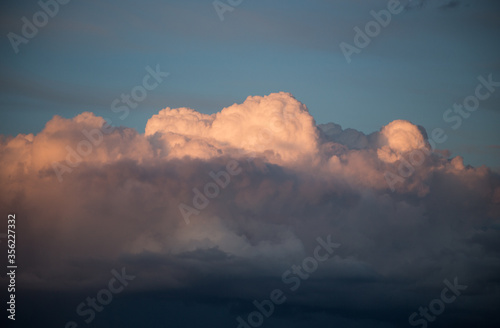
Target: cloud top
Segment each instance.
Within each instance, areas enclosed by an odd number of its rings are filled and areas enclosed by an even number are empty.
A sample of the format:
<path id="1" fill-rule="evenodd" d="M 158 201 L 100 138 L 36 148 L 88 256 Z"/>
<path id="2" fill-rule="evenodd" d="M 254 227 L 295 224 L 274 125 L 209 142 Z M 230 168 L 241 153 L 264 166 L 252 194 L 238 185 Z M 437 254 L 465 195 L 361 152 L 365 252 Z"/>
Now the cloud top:
<path id="1" fill-rule="evenodd" d="M 201 114 L 191 109 L 183 108 L 175 109 L 167 108 L 152 117 L 147 123 L 145 135 L 150 136 L 157 135 L 162 144 L 162 150 L 169 153 L 170 158 L 180 158 L 187 156 L 194 158 L 208 158 L 238 150 L 243 152 L 264 154 L 268 160 L 278 163 L 300 161 L 305 157 L 310 156 L 317 151 L 317 130 L 314 120 L 305 106 L 288 93 L 281 92 L 262 97 L 260 96 L 249 97 L 241 104 L 235 104 L 224 109 L 220 112 L 212 115 Z"/>

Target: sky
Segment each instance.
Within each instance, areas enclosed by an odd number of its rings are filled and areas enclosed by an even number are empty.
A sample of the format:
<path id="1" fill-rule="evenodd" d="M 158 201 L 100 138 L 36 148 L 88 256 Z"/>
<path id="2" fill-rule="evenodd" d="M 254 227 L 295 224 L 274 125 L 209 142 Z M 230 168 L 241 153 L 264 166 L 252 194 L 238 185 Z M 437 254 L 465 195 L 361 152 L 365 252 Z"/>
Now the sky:
<path id="1" fill-rule="evenodd" d="M 437 127 L 448 127 L 442 118 L 443 112 L 474 92 L 478 76 L 493 74 L 493 79 L 500 80 L 498 33 L 500 29 L 497 13 L 500 5 L 495 1 L 430 1 L 412 0 L 407 9 L 391 18 L 391 22 L 348 64 L 339 46 L 343 42 L 353 44 L 355 26 L 362 27 L 373 18 L 369 11 L 387 9 L 387 1 L 243 1 L 231 11 L 224 12 L 221 21 L 211 1 L 73 1 L 61 6 L 57 14 L 47 22 L 29 42 L 19 44 L 17 55 L 6 35 L 11 32 L 22 36 L 22 17 L 30 17 L 41 9 L 36 1 L 22 2 L 2 1 L 1 27 L 5 40 L 0 45 L 1 61 L 1 134 L 12 135 L 41 131 L 45 123 L 57 114 L 69 118 L 88 110 L 113 120 L 111 104 L 115 98 L 130 91 L 143 77 L 146 66 L 159 65 L 171 75 L 141 103 L 127 120 L 119 123 L 142 132 L 148 118 L 165 107 L 189 107 L 204 113 L 214 113 L 223 108 L 243 101 L 249 95 L 265 95 L 279 91 L 289 92 L 306 104 L 318 123 L 332 122 L 370 134 L 395 119 L 405 119 L 431 130 Z M 500 166 L 497 127 L 500 97 L 498 92 L 482 104 L 459 130 L 449 130 L 450 138 L 442 148 L 462 156 L 472 165 Z"/>
<path id="2" fill-rule="evenodd" d="M 500 2 L 492 0 L 363 0 L 261 1 L 257 0 L 113 1 L 46 0 L 18 2 L 7 0 L 0 3 L 0 87 L 0 207 L 6 220 L 15 214 L 19 268 L 16 275 L 16 321 L 3 317 L 10 326 L 93 327 L 201 327 L 208 323 L 223 327 L 450 327 L 498 327 L 500 255 L 500 110 Z M 6 266 L 10 223 L 0 227 L 0 249 Z M 2 288 L 12 282 L 5 274 L 0 274 Z"/>

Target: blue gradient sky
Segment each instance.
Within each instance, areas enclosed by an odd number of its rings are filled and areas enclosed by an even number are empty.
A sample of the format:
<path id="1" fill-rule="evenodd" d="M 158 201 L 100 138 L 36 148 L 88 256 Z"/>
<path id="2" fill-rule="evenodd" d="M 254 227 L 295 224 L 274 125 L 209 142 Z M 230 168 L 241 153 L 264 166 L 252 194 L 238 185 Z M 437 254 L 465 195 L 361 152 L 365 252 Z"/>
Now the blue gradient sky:
<path id="1" fill-rule="evenodd" d="M 36 1 L 15 2 L 8 0 L 1 3 L 0 82 L 0 134 L 37 133 L 55 114 L 70 118 L 83 111 L 90 111 L 143 132 L 147 119 L 164 107 L 189 107 L 205 113 L 214 113 L 236 102 L 241 103 L 248 95 L 264 95 L 280 91 L 291 92 L 297 99 L 306 104 L 318 123 L 333 122 L 369 133 L 396 119 L 406 119 L 423 126 L 429 131 L 437 127 L 445 128 L 450 138 L 438 148 L 450 149 L 454 155 L 462 155 L 468 164 L 500 167 L 500 135 L 498 128 L 500 113 L 500 89 L 455 131 L 441 118 L 444 111 L 474 92 L 478 76 L 493 74 L 494 81 L 500 81 L 500 2 L 492 0 L 462 1 L 412 1 L 414 7 L 393 17 L 390 24 L 348 65 L 339 47 L 340 42 L 353 43 L 355 25 L 362 27 L 371 19 L 370 10 L 386 9 L 387 0 L 283 1 L 245 0 L 221 22 L 210 0 L 156 1 L 69 1 L 29 43 L 20 45 L 19 53 L 15 54 L 7 37 L 9 31 L 20 34 L 23 16 L 31 18 L 40 8 Z M 141 82 L 147 65 L 158 65 L 171 75 L 157 88 L 123 122 L 110 110 L 112 101 Z"/>

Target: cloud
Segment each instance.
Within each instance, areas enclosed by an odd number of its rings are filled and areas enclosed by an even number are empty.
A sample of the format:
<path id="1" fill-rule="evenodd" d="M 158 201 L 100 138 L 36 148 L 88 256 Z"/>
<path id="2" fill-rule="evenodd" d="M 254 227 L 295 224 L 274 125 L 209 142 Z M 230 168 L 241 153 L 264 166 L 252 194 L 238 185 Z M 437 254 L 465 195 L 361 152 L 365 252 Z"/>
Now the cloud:
<path id="1" fill-rule="evenodd" d="M 387 326 L 398 325 L 421 305 L 428 304 L 442 288 L 442 280 L 457 277 L 470 287 L 460 301 L 453 305 L 470 321 L 483 315 L 471 302 L 478 304 L 486 311 L 497 306 L 491 286 L 498 286 L 499 258 L 500 177 L 486 167 L 476 168 L 464 165 L 461 157 L 447 158 L 430 151 L 425 130 L 407 121 L 395 120 L 370 135 L 332 123 L 317 126 L 306 106 L 287 93 L 276 93 L 264 97 L 254 96 L 209 116 L 188 108 L 165 108 L 148 120 L 144 135 L 129 128 L 105 129 L 105 120 L 87 112 L 70 119 L 55 116 L 40 133 L 0 139 L 0 207 L 17 213 L 21 240 L 17 251 L 23 259 L 23 270 L 19 272 L 18 283 L 28 290 L 73 290 L 98 286 L 112 267 L 125 266 L 137 277 L 130 287 L 131 291 L 153 290 L 168 293 L 180 292 L 203 303 L 206 298 L 245 304 L 267 297 L 272 288 L 288 290 L 288 303 L 308 313 L 312 308 L 323 308 L 327 318 L 342 316 L 346 320 L 358 320 L 357 316 L 383 323 Z M 290 293 L 280 275 L 292 265 L 300 262 L 314 250 L 317 237 L 328 237 L 342 245 L 335 257 L 321 265 L 297 294 Z M 203 208 L 194 208 L 195 189 L 204 195 L 210 182 L 220 190 Z M 416 150 L 422 154 L 422 160 L 414 164 L 411 174 L 400 175 L 401 163 L 415 161 Z M 180 203 L 196 209 L 187 226 L 179 209 Z M 236 161 L 240 174 L 226 174 L 230 161 Z M 391 190 L 386 177 L 388 171 L 397 177 L 395 188 Z M 60 182 L 53 163 L 67 166 Z M 402 316 L 383 316 L 393 309 Z M 380 312 L 367 309 L 376 303 Z"/>
<path id="2" fill-rule="evenodd" d="M 426 138 L 419 128 L 408 121 L 400 120 L 396 120 L 383 127 L 380 133 L 380 138 L 382 145 L 377 152 L 380 159 L 385 162 L 393 163 L 401 159 L 403 154 L 411 151 L 428 147 L 426 144 Z"/>
<path id="3" fill-rule="evenodd" d="M 193 158 L 209 158 L 223 154 L 233 154 L 235 150 L 262 153 L 270 161 L 278 163 L 287 163 L 302 161 L 303 157 L 313 155 L 317 149 L 317 129 L 313 119 L 309 114 L 306 107 L 287 93 L 278 93 L 263 97 L 258 96 L 248 97 L 243 104 L 235 104 L 213 115 L 201 114 L 191 109 L 183 108 L 176 109 L 166 108 L 155 115 L 147 122 L 145 134 L 149 136 L 159 134 L 158 139 L 162 141 L 162 150 L 167 153 L 169 158 L 181 158 L 187 156 Z"/>
<path id="4" fill-rule="evenodd" d="M 411 0 L 405 7 L 409 10 L 413 9 L 430 8 L 437 8 L 443 10 L 448 10 L 456 8 L 462 6 L 464 2 L 468 5 L 470 4 L 466 1 L 452 0 Z"/>

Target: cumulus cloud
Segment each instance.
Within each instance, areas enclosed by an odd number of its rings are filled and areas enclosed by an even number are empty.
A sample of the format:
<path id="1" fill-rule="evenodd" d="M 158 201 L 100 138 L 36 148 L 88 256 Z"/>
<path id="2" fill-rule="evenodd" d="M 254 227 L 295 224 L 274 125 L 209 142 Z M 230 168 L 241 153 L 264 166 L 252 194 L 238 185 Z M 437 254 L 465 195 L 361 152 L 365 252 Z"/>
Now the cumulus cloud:
<path id="1" fill-rule="evenodd" d="M 395 120 L 382 128 L 380 132 L 380 140 L 382 144 L 380 148 L 377 151 L 378 156 L 382 161 L 392 163 L 401 159 L 403 154 L 414 150 L 426 147 L 426 139 L 421 131 L 418 127 L 407 121 L 401 120 Z"/>
<path id="2" fill-rule="evenodd" d="M 303 161 L 304 157 L 309 157 L 317 151 L 317 129 L 313 118 L 308 112 L 306 107 L 287 93 L 278 93 L 263 97 L 257 96 L 247 98 L 243 104 L 235 104 L 213 115 L 205 115 L 188 108 L 173 109 L 165 108 L 147 122 L 145 136 L 159 135 L 163 152 L 168 154 L 169 158 L 181 158 L 187 156 L 193 158 L 210 158 L 223 154 L 230 154 L 237 150 L 262 154 L 270 161 L 278 163 L 287 163 Z"/>
<path id="3" fill-rule="evenodd" d="M 443 279 L 457 276 L 470 286 L 457 308 L 472 313 L 470 318 L 480 317 L 470 302 L 479 302 L 487 309 L 498 305 L 489 286 L 498 286 L 499 258 L 500 180 L 490 169 L 465 166 L 460 157 L 448 158 L 433 153 L 428 146 L 425 130 L 407 121 L 395 120 L 370 135 L 332 123 L 317 126 L 306 106 L 286 92 L 261 97 L 256 95 L 209 116 L 188 108 L 165 108 L 148 120 L 145 135 L 128 128 L 109 129 L 102 118 L 85 112 L 69 120 L 55 116 L 40 133 L 1 138 L 0 148 L 1 207 L 17 213 L 22 239 L 17 248 L 23 259 L 23 268 L 18 277 L 19 283 L 31 290 L 70 290 L 97 285 L 109 272 L 109 266 L 124 265 L 137 276 L 130 290 L 180 292 L 202 300 L 211 297 L 243 304 L 267 297 L 270 290 L 282 287 L 281 274 L 291 265 L 299 262 L 314 250 L 317 237 L 330 235 L 332 240 L 342 245 L 334 259 L 323 264 L 298 294 L 289 296 L 289 303 L 306 311 L 319 306 L 327 316 L 348 318 L 360 313 L 368 320 L 378 320 L 389 326 L 398 325 L 408 317 L 380 316 L 391 308 L 408 315 L 440 292 Z M 215 197 L 198 196 L 198 200 L 206 198 L 209 204 L 197 207 L 192 200 L 210 183 L 220 189 Z M 179 204 L 191 207 L 190 224 L 185 223 Z M 237 163 L 238 174 L 228 174 L 228 163 Z M 374 304 L 380 304 L 380 314 L 368 309 Z"/>

